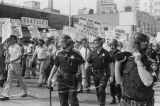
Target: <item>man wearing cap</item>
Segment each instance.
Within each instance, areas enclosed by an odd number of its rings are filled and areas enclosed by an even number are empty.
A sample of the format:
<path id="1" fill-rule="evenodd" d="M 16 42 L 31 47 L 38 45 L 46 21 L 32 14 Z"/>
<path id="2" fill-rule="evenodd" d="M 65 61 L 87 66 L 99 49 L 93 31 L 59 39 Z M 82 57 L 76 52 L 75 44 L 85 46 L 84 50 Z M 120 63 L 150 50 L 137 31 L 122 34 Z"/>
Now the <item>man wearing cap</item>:
<path id="1" fill-rule="evenodd" d="M 109 67 L 110 63 L 112 63 L 112 59 L 107 50 L 106 50 L 102 47 L 103 45 L 103 41 L 101 37 L 97 37 L 94 41 L 94 50 L 92 51 L 91 52 L 88 58 L 87 57 L 87 61 L 86 68 L 84 69 L 88 70 L 88 69 L 91 64 L 92 70 L 92 74 L 94 78 L 95 88 L 96 86 L 96 91 L 98 99 L 98 101 L 100 105 L 101 106 L 105 106 L 106 92 L 105 90 L 109 76 L 111 75 Z"/>
<path id="2" fill-rule="evenodd" d="M 63 48 L 63 50 L 59 52 L 57 56 L 56 55 L 55 63 L 53 67 L 50 75 L 48 79 L 48 83 L 50 83 L 52 78 L 57 71 L 58 70 L 57 81 L 58 79 L 58 87 L 60 103 L 61 106 L 68 106 L 68 98 L 71 105 L 72 106 L 79 106 L 79 104 L 77 96 L 77 85 L 78 87 L 77 80 L 77 76 L 78 70 L 81 70 L 82 72 L 82 79 L 83 77 L 82 84 L 85 88 L 86 86 L 86 74 L 84 68 L 84 64 L 85 62 L 82 56 L 78 52 L 73 49 L 73 42 L 71 40 L 70 36 L 66 35 L 64 35 L 61 39 L 61 45 Z M 59 68 L 59 70 L 57 69 Z"/>
<path id="3" fill-rule="evenodd" d="M 118 48 L 118 41 L 116 39 L 112 39 L 109 43 L 109 46 L 111 50 L 110 49 L 109 53 L 113 60 L 113 64 L 110 66 L 112 66 L 111 71 L 112 75 L 111 73 L 112 76 L 110 78 L 110 90 L 112 98 L 112 102 L 111 100 L 110 104 L 115 104 L 116 102 L 116 95 L 119 103 L 120 101 L 121 95 L 121 90 L 119 91 L 120 90 L 117 90 L 121 88 L 116 87 L 115 80 L 115 73 L 114 75 L 115 71 L 114 69 L 115 65 L 115 57 L 118 52 L 120 52 L 120 50 Z"/>
<path id="4" fill-rule="evenodd" d="M 9 100 L 9 92 L 13 79 L 13 75 L 16 75 L 17 79 L 19 83 L 23 93 L 22 93 L 21 97 L 26 97 L 27 95 L 27 88 L 22 79 L 22 69 L 20 64 L 21 60 L 21 55 L 22 55 L 21 51 L 21 47 L 18 45 L 18 41 L 16 36 L 15 35 L 11 35 L 10 40 L 9 39 L 10 46 L 8 47 L 9 59 L 10 60 L 6 60 L 6 64 L 10 64 L 8 66 L 8 75 L 5 87 L 2 93 L 3 98 L 0 98 L 1 101 L 8 100 Z"/>

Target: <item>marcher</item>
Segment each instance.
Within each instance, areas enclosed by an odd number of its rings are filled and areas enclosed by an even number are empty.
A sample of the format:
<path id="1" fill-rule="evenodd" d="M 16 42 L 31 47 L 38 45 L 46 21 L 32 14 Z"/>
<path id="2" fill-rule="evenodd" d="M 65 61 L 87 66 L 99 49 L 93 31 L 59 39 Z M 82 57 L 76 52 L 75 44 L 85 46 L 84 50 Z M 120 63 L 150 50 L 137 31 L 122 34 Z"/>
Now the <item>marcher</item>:
<path id="1" fill-rule="evenodd" d="M 92 72 L 93 76 L 96 89 L 97 97 L 98 97 L 98 101 L 100 105 L 101 106 L 105 106 L 106 92 L 105 90 L 107 85 L 107 80 L 108 82 L 109 77 L 111 74 L 110 70 L 109 65 L 113 62 L 112 59 L 107 50 L 106 50 L 101 46 L 103 46 L 103 42 L 101 37 L 97 37 L 94 41 L 94 50 L 92 51 L 91 52 L 88 58 L 87 57 L 86 70 L 87 71 L 91 64 L 92 70 Z"/>
<path id="2" fill-rule="evenodd" d="M 126 52 L 118 53 L 116 58 L 115 69 L 116 82 L 119 87 L 122 82 L 123 90 L 123 99 L 120 104 L 122 106 L 154 106 L 154 93 L 153 86 L 155 81 L 157 80 L 158 76 L 156 73 L 157 70 L 158 72 L 158 63 L 155 61 L 150 61 L 149 57 L 146 54 L 146 53 L 148 46 L 149 40 L 147 36 L 144 34 L 139 32 L 134 35 L 132 40 L 128 43 L 130 43 L 130 48 L 129 52 Z"/>
<path id="3" fill-rule="evenodd" d="M 111 69 L 112 75 L 110 78 L 110 90 L 112 98 L 112 102 L 111 100 L 110 104 L 115 104 L 116 102 L 116 95 L 119 103 L 120 102 L 121 96 L 121 89 L 119 92 L 117 88 L 116 90 L 115 77 L 115 73 L 114 75 L 115 71 L 114 68 L 115 70 L 114 66 L 115 68 L 115 58 L 116 54 L 120 52 L 120 50 L 118 48 L 118 41 L 116 39 L 112 39 L 109 43 L 109 47 L 112 49 L 109 51 L 109 53 L 113 60 L 112 69 L 111 67 L 112 71 Z"/>
<path id="4" fill-rule="evenodd" d="M 5 100 L 9 100 L 9 90 L 10 90 L 13 79 L 13 76 L 16 75 L 18 81 L 23 93 L 22 93 L 21 97 L 26 97 L 27 95 L 27 88 L 22 79 L 22 69 L 20 64 L 21 60 L 21 55 L 22 55 L 21 51 L 21 47 L 18 45 L 18 41 L 16 36 L 15 35 L 11 35 L 10 40 L 10 44 L 12 44 L 8 47 L 9 59 L 10 60 L 6 60 L 6 64 L 9 64 L 8 69 L 8 75 L 5 87 L 2 93 L 2 96 L 4 97 L 0 98 L 1 101 Z"/>
<path id="5" fill-rule="evenodd" d="M 25 61 L 26 65 L 25 63 L 26 67 L 26 69 L 25 73 L 26 71 L 25 75 L 25 79 L 30 79 L 30 72 L 32 72 L 33 77 L 36 77 L 36 73 L 32 66 L 32 57 L 34 52 L 34 48 L 32 42 L 30 41 L 28 41 L 28 45 L 26 49 L 25 54 L 27 55 L 26 59 L 26 63 Z"/>
<path id="6" fill-rule="evenodd" d="M 39 39 L 38 44 L 39 44 L 36 48 L 35 50 L 32 58 L 32 63 L 33 61 L 34 60 L 36 55 L 37 55 L 38 62 L 39 66 L 39 73 L 40 71 L 39 79 L 38 84 L 39 82 L 38 87 L 42 87 L 43 83 L 43 81 L 45 78 L 45 72 L 44 72 L 46 67 L 45 64 L 46 66 L 47 54 L 47 49 L 45 45 L 44 47 L 45 41 L 43 39 Z"/>
<path id="7" fill-rule="evenodd" d="M 61 42 L 63 49 L 64 50 L 60 51 L 56 57 L 54 66 L 53 67 L 50 75 L 48 79 L 48 83 L 50 83 L 52 78 L 59 68 L 58 74 L 57 76 L 58 84 L 58 88 L 60 103 L 61 106 L 66 106 L 70 105 L 67 103 L 70 102 L 71 106 L 79 106 L 79 104 L 77 96 L 77 85 L 78 87 L 77 81 L 77 77 L 78 67 L 82 72 L 82 76 L 83 80 L 82 82 L 84 87 L 86 87 L 86 76 L 84 68 L 84 64 L 85 62 L 81 55 L 76 51 L 73 49 L 73 45 L 70 36 L 66 35 L 64 35 L 61 40 Z"/>
<path id="8" fill-rule="evenodd" d="M 89 55 L 91 51 L 91 47 L 90 49 L 88 39 L 85 38 L 81 40 L 82 45 L 81 46 L 80 50 L 79 50 L 81 55 L 82 55 L 83 58 L 86 62 L 86 60 Z M 89 93 L 90 91 L 90 85 L 91 79 L 90 81 L 91 77 L 91 66 L 90 69 L 89 67 L 87 71 L 86 69 L 86 74 L 87 86 L 86 93 Z M 83 89 L 82 85 L 79 90 L 81 90 L 78 92 L 83 92 L 83 91 L 82 87 Z M 81 79 L 81 78 L 80 77 L 80 79 Z M 80 83 L 81 83 L 81 82 L 80 81 Z"/>
<path id="9" fill-rule="evenodd" d="M 5 69 L 5 54 L 4 56 L 5 50 L 3 46 L 5 46 L 1 43 L 2 39 L 0 37 L 0 85 L 2 88 L 7 78 L 7 74 L 6 76 L 7 73 Z"/>

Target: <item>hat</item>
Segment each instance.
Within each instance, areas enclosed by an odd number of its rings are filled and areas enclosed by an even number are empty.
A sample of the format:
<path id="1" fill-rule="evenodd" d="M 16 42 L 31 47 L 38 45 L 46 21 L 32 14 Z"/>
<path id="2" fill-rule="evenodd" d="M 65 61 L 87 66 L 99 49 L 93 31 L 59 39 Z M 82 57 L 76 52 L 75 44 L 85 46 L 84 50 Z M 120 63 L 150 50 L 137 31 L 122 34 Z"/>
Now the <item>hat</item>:
<path id="1" fill-rule="evenodd" d="M 93 40 L 99 42 L 103 42 L 103 39 L 101 37 L 97 37 Z"/>
<path id="2" fill-rule="evenodd" d="M 72 38 L 68 35 L 64 35 L 63 34 L 62 39 L 68 40 L 66 39 L 70 39 Z"/>

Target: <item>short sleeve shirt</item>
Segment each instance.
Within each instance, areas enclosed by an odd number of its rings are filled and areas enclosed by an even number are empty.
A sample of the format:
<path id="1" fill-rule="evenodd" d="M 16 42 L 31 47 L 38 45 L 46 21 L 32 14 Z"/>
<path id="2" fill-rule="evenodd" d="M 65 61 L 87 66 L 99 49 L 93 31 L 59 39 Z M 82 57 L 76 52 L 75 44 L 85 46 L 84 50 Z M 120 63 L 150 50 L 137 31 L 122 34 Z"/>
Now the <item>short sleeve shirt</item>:
<path id="1" fill-rule="evenodd" d="M 95 69 L 106 69 L 104 68 L 108 67 L 109 64 L 113 62 L 112 58 L 109 54 L 108 51 L 102 48 L 103 49 L 99 52 L 101 53 L 97 53 L 97 51 L 92 51 L 87 59 L 87 62 L 91 64 L 94 70 Z"/>
<path id="2" fill-rule="evenodd" d="M 15 45 L 12 45 L 8 48 L 9 50 L 10 61 L 14 60 L 23 54 L 21 52 L 22 50 L 21 51 L 22 48 L 17 44 L 13 44 Z M 20 59 L 15 62 L 14 63 L 22 62 L 21 61 L 21 59 Z"/>
<path id="3" fill-rule="evenodd" d="M 69 73 L 73 73 L 74 74 L 78 72 L 78 66 L 84 64 L 85 62 L 83 58 L 78 51 L 73 50 L 68 53 L 62 50 L 63 51 L 60 51 L 56 57 L 55 61 L 55 65 L 61 69 L 59 70 L 65 72 Z"/>
<path id="4" fill-rule="evenodd" d="M 33 54 L 37 54 L 37 58 L 40 59 L 46 59 L 47 57 L 47 48 L 48 47 L 44 46 L 43 47 L 37 46 L 35 50 L 35 53 Z"/>

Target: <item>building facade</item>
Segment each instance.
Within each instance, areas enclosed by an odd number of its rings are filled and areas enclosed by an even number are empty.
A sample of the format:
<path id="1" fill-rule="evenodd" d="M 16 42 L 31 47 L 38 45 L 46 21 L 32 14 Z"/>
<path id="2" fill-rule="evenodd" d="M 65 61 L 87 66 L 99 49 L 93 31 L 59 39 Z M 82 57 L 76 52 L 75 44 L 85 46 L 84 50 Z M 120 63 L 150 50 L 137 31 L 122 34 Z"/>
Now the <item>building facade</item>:
<path id="1" fill-rule="evenodd" d="M 87 14 L 89 14 L 90 9 L 88 8 L 84 8 L 82 9 L 78 9 L 78 15 Z"/>
<path id="2" fill-rule="evenodd" d="M 21 17 L 27 17 L 31 18 L 40 19 L 47 20 L 48 22 L 48 26 L 49 24 L 50 28 L 53 28 L 58 30 L 62 30 L 63 28 L 63 26 L 68 26 L 69 24 L 69 19 L 68 15 L 66 15 L 54 12 L 49 12 L 44 10 L 36 9 L 20 6 L 13 5 L 5 3 L 5 4 L 0 3 L 0 18 L 6 18 L 21 19 Z M 78 21 L 78 20 L 72 17 L 71 22 L 72 27 L 73 25 L 73 23 Z"/>
<path id="3" fill-rule="evenodd" d="M 135 11 L 131 12 L 124 12 L 108 14 L 100 14 L 84 15 L 79 15 L 81 16 L 96 20 L 101 22 L 104 27 L 108 26 L 112 26 L 118 28 L 116 29 L 124 30 L 126 34 L 132 35 L 133 34 L 136 32 L 142 32 L 148 35 L 149 36 L 157 34 L 157 32 L 159 28 L 157 24 L 157 22 L 158 22 L 156 18 L 149 14 L 145 12 L 139 11 Z"/>
<path id="4" fill-rule="evenodd" d="M 97 13 L 100 14 L 112 13 L 117 12 L 117 5 L 112 1 L 114 0 L 97 0 Z"/>
<path id="5" fill-rule="evenodd" d="M 126 8 L 130 7 L 131 8 L 131 12 L 132 11 L 138 10 L 146 12 L 154 16 L 160 16 L 160 0 L 126 0 L 125 7 Z"/>

